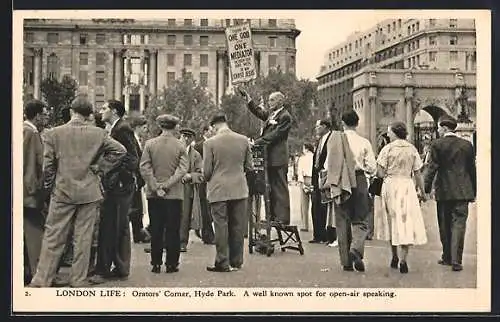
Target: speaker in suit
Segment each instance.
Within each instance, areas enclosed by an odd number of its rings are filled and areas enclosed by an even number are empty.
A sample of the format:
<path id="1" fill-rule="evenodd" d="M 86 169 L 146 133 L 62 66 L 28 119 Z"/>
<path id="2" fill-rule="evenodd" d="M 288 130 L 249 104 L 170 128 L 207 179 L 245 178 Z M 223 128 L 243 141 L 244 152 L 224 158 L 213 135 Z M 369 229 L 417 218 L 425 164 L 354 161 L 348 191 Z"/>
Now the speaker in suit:
<path id="1" fill-rule="evenodd" d="M 73 227 L 74 235 L 74 255 L 69 277 L 70 286 L 79 287 L 88 285 L 85 280 L 88 272 L 93 230 L 98 208 L 103 197 L 100 179 L 94 167 L 102 154 L 108 170 L 119 166 L 126 153 L 125 149 L 121 144 L 109 137 L 105 130 L 90 125 L 85 120 L 92 112 L 92 105 L 83 98 L 76 98 L 72 104 L 72 118 L 67 124 L 48 130 L 45 136 L 44 157 L 44 189 L 51 192 L 50 206 L 46 221 L 40 257 L 36 273 L 30 286 L 39 287 L 48 287 L 52 284 L 60 258 L 67 240 L 70 228 Z"/>
<path id="2" fill-rule="evenodd" d="M 42 241 L 45 218 L 41 210 L 43 203 L 41 199 L 43 155 L 43 146 L 41 137 L 36 125 L 44 113 L 45 106 L 43 102 L 36 100 L 32 100 L 26 104 L 25 111 L 26 119 L 23 124 L 23 202 L 24 256 L 24 269 L 25 283 L 29 284 L 36 271 Z"/>
<path id="3" fill-rule="evenodd" d="M 160 135 L 146 142 L 140 164 L 141 174 L 146 182 L 146 191 L 151 230 L 151 263 L 153 273 L 160 273 L 162 262 L 163 249 L 166 248 L 166 257 L 165 264 L 167 273 L 173 273 L 178 271 L 180 252 L 180 227 L 182 211 L 182 204 L 184 197 L 184 189 L 181 181 L 187 172 L 188 164 L 187 152 L 183 143 L 174 136 L 173 132 L 179 122 L 179 118 L 166 114 L 157 117 L 157 123 L 163 131 Z"/>
<path id="4" fill-rule="evenodd" d="M 192 226 L 193 220 L 193 216 L 200 216 L 200 213 L 194 214 L 193 211 L 200 211 L 199 205 L 194 205 L 195 202 L 199 202 L 198 190 L 195 186 L 202 182 L 203 177 L 202 174 L 202 157 L 191 145 L 195 135 L 194 131 L 187 128 L 180 129 L 181 139 L 186 146 L 188 158 L 188 167 L 186 175 L 181 179 L 184 186 L 184 194 L 183 207 L 180 232 L 181 252 L 187 251 L 187 247 L 189 240 L 189 232 Z"/>
<path id="5" fill-rule="evenodd" d="M 247 208 L 249 192 L 245 172 L 252 169 L 252 157 L 248 138 L 231 130 L 227 125 L 225 115 L 218 112 L 211 120 L 211 125 L 215 127 L 217 133 L 204 143 L 203 174 L 207 183 L 207 196 L 211 213 L 215 226 L 215 234 L 216 254 L 214 266 L 207 267 L 207 271 L 222 272 L 228 272 L 232 270 L 241 268 L 243 261 L 244 232 L 247 222 Z"/>
<path id="6" fill-rule="evenodd" d="M 437 204 L 438 223 L 442 248 L 442 256 L 438 263 L 444 265 L 451 265 L 454 271 L 462 271 L 462 258 L 468 213 L 468 204 L 476 198 L 476 170 L 474 148 L 470 142 L 457 136 L 454 132 L 457 126 L 457 122 L 452 117 L 448 116 L 440 120 L 438 130 L 442 136 L 431 144 L 428 164 L 424 174 L 425 192 L 429 194 L 435 177 L 435 197 Z"/>
<path id="7" fill-rule="evenodd" d="M 288 178 L 287 174 L 288 170 L 289 153 L 288 146 L 288 137 L 292 124 L 292 118 L 290 114 L 283 105 L 284 101 L 284 95 L 279 92 L 272 93 L 269 97 L 269 110 L 255 104 L 251 99 L 247 93 L 242 90 L 242 94 L 247 98 L 248 106 L 249 110 L 257 117 L 265 122 L 263 128 L 261 136 L 255 140 L 255 145 L 264 145 L 267 147 L 268 163 L 268 175 L 271 192 L 270 196 L 271 208 L 271 220 L 279 222 L 287 226 L 290 222 L 290 201 L 288 185 Z"/>
<path id="8" fill-rule="evenodd" d="M 97 254 L 96 274 L 91 281 L 97 284 L 104 282 L 103 278 L 127 278 L 130 272 L 131 244 L 129 222 L 129 213 L 134 193 L 137 189 L 137 180 L 138 158 L 137 143 L 132 129 L 127 121 L 123 120 L 125 109 L 121 102 L 114 100 L 108 100 L 101 109 L 102 120 L 110 125 L 110 136 L 124 146 L 127 151 L 126 155 L 122 162 L 121 166 L 104 177 L 103 181 L 106 191 L 106 197 L 103 202 L 99 230 L 106 233 L 100 233 Z M 114 270 L 110 271 L 113 264 Z"/>
<path id="9" fill-rule="evenodd" d="M 214 244 L 214 231 L 212 225 L 212 219 L 209 210 L 206 187 L 206 182 L 202 181 L 199 185 L 199 190 L 200 206 L 202 221 L 201 238 L 204 244 Z M 203 159 L 203 145 L 207 138 L 203 137 L 200 141 L 196 143 L 194 147 L 199 153 Z M 208 127 L 203 131 L 208 133 Z"/>

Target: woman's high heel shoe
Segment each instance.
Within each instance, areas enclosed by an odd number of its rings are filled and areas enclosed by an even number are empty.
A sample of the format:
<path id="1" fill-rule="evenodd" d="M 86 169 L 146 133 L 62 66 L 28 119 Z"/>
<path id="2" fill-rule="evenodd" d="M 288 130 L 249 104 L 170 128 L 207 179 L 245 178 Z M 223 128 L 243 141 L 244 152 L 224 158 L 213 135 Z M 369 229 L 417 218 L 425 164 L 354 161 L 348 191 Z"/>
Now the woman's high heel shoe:
<path id="1" fill-rule="evenodd" d="M 396 269 L 398 268 L 399 260 L 400 259 L 396 256 L 394 256 L 391 261 L 390 266 L 391 268 Z"/>
<path id="2" fill-rule="evenodd" d="M 408 266 L 406 262 L 401 262 L 399 266 L 400 273 L 404 274 L 408 273 Z"/>

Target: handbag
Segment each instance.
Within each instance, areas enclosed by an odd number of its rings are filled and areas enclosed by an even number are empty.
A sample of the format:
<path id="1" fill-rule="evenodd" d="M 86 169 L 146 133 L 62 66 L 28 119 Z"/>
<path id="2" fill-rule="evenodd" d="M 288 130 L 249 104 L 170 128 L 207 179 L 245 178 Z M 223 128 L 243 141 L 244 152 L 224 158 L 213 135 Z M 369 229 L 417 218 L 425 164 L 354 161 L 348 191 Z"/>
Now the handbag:
<path id="1" fill-rule="evenodd" d="M 369 189 L 368 187 L 368 192 L 372 195 L 380 196 L 383 183 L 383 178 L 377 177 L 375 177 L 370 184 Z"/>

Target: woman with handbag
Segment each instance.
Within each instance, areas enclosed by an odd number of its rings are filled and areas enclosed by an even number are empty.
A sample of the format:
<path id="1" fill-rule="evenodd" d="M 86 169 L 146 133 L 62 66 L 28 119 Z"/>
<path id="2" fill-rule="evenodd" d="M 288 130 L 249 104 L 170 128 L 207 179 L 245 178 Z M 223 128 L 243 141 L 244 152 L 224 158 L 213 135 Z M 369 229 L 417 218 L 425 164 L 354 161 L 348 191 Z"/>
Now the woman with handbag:
<path id="1" fill-rule="evenodd" d="M 427 240 L 425 227 L 421 211 L 415 183 L 421 193 L 421 199 L 427 200 L 428 198 L 424 191 L 423 181 L 421 171 L 423 163 L 417 150 L 411 143 L 406 140 L 407 134 L 407 129 L 405 124 L 401 122 L 395 122 L 388 127 L 388 135 L 391 142 L 382 149 L 377 159 L 377 176 L 383 179 L 383 185 L 379 178 L 376 185 L 381 185 L 380 194 L 381 203 L 378 229 L 376 229 L 377 238 L 391 242 L 392 260 L 390 266 L 397 269 L 399 264 L 400 273 L 408 273 L 407 256 L 411 245 L 425 244 Z M 401 249 L 401 259 L 398 255 L 398 245 Z M 379 189 L 374 186 L 374 192 Z"/>

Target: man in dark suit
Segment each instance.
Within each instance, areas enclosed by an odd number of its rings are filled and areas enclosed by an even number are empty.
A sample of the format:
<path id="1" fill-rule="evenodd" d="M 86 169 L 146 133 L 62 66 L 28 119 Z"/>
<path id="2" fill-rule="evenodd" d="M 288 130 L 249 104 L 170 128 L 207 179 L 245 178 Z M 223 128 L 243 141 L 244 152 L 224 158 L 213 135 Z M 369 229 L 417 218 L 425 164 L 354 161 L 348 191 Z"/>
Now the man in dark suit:
<path id="1" fill-rule="evenodd" d="M 201 220 L 199 220 L 200 215 L 199 193 L 198 186 L 203 180 L 202 173 L 202 158 L 199 152 L 191 145 L 194 139 L 195 133 L 192 129 L 187 128 L 183 128 L 179 131 L 182 137 L 180 139 L 184 144 L 186 148 L 188 157 L 188 167 L 187 172 L 184 176 L 181 181 L 184 186 L 184 196 L 180 232 L 180 239 L 181 241 L 180 252 L 186 252 L 189 241 L 189 233 L 195 221 L 193 217 L 196 217 L 196 221 L 199 226 L 201 224 Z"/>
<path id="2" fill-rule="evenodd" d="M 133 196 L 137 189 L 137 182 L 138 158 L 137 143 L 133 131 L 128 123 L 123 118 L 125 111 L 123 104 L 116 100 L 109 100 L 101 108 L 102 121 L 106 122 L 111 137 L 122 144 L 126 148 L 127 152 L 121 166 L 106 176 L 103 180 L 103 184 L 106 191 L 106 197 L 103 202 L 101 215 L 99 241 L 96 269 L 96 274 L 91 281 L 96 284 L 104 283 L 106 279 L 127 279 L 130 272 L 131 246 L 129 222 L 129 212 Z M 110 271 L 113 264 L 115 269 Z"/>
<path id="3" fill-rule="evenodd" d="M 25 105 L 24 112 L 26 119 L 23 124 L 23 207 L 24 251 L 24 276 L 25 284 L 29 284 L 35 273 L 39 257 L 43 234 L 45 219 L 44 215 L 42 214 L 43 200 L 41 200 L 43 153 L 43 146 L 41 137 L 38 129 L 42 122 L 46 111 L 46 107 L 44 103 L 38 100 L 31 100 Z"/>
<path id="4" fill-rule="evenodd" d="M 469 202 L 473 202 L 476 197 L 476 167 L 473 147 L 470 142 L 457 136 L 454 132 L 457 126 L 457 121 L 448 115 L 440 120 L 438 130 L 441 137 L 432 143 L 429 154 L 429 162 L 424 176 L 425 192 L 429 194 L 435 177 L 435 197 L 437 204 L 438 222 L 442 247 L 442 256 L 438 263 L 442 265 L 451 265 L 453 271 L 462 271 L 462 258 Z"/>
<path id="5" fill-rule="evenodd" d="M 140 167 L 141 174 L 146 182 L 146 194 L 148 202 L 151 230 L 151 256 L 152 272 L 157 274 L 161 272 L 163 248 L 167 250 L 165 264 L 167 273 L 179 272 L 180 244 L 180 226 L 182 211 L 182 204 L 184 197 L 184 191 L 181 181 L 187 172 L 188 162 L 186 148 L 184 144 L 173 135 L 179 121 L 178 117 L 165 114 L 159 116 L 156 120 L 162 132 L 159 136 L 147 141 L 141 158 Z"/>
<path id="6" fill-rule="evenodd" d="M 213 222 L 209 210 L 207 198 L 206 186 L 206 182 L 199 183 L 199 192 L 201 212 L 202 222 L 201 236 L 199 236 L 202 240 L 204 244 L 213 245 L 214 243 L 214 232 L 212 224 Z M 203 132 L 201 140 L 197 142 L 194 146 L 195 150 L 199 152 L 203 159 L 203 145 L 206 140 L 211 136 L 211 130 L 208 125 L 203 127 Z M 198 234 L 200 232 L 194 231 Z"/>
<path id="7" fill-rule="evenodd" d="M 51 194 L 49 210 L 46 221 L 39 262 L 36 273 L 30 285 L 34 287 L 47 287 L 51 286 L 71 228 L 74 232 L 74 253 L 69 282 L 71 287 L 85 287 L 89 285 L 86 281 L 88 270 L 94 225 L 98 212 L 98 208 L 103 197 L 100 179 L 95 169 L 98 164 L 98 160 L 105 160 L 107 167 L 102 166 L 103 171 L 110 171 L 119 166 L 126 153 L 125 149 L 121 144 L 109 137 L 105 130 L 89 125 L 86 120 L 92 112 L 92 105 L 83 98 L 76 98 L 72 104 L 72 118 L 67 124 L 49 130 L 45 135 L 44 158 L 43 167 L 44 171 L 43 186 L 46 194 Z"/>
<path id="8" fill-rule="evenodd" d="M 204 143 L 203 174 L 207 183 L 207 196 L 211 213 L 215 226 L 216 256 L 214 266 L 207 267 L 207 271 L 218 272 L 228 272 L 242 268 L 243 261 L 244 232 L 247 222 L 248 187 L 245 173 L 251 170 L 253 162 L 248 138 L 232 131 L 227 125 L 225 114 L 218 113 L 211 119 L 211 124 L 217 133 Z"/>
<path id="9" fill-rule="evenodd" d="M 290 201 L 287 176 L 289 155 L 288 148 L 288 135 L 292 125 L 292 118 L 290 114 L 284 106 L 284 95 L 280 92 L 271 93 L 268 101 L 269 109 L 256 105 L 246 91 L 240 88 L 240 93 L 245 97 L 250 111 L 261 120 L 265 121 L 261 136 L 255 141 L 255 145 L 264 145 L 267 147 L 268 161 L 268 175 L 271 192 L 270 197 L 271 207 L 271 220 L 287 226 L 290 222 Z"/>
<path id="10" fill-rule="evenodd" d="M 327 154 L 327 147 L 326 143 L 331 134 L 331 122 L 327 119 L 316 122 L 315 130 L 318 140 L 314 153 L 313 159 L 312 178 L 313 191 L 311 212 L 312 216 L 313 230 L 313 239 L 308 242 L 313 243 L 325 243 L 329 241 L 332 242 L 336 240 L 336 236 L 328 236 L 326 227 L 327 219 L 327 205 L 321 202 L 321 195 L 319 185 L 319 174 L 325 167 L 325 162 Z M 328 232 L 332 235 L 335 228 L 329 227 Z"/>

